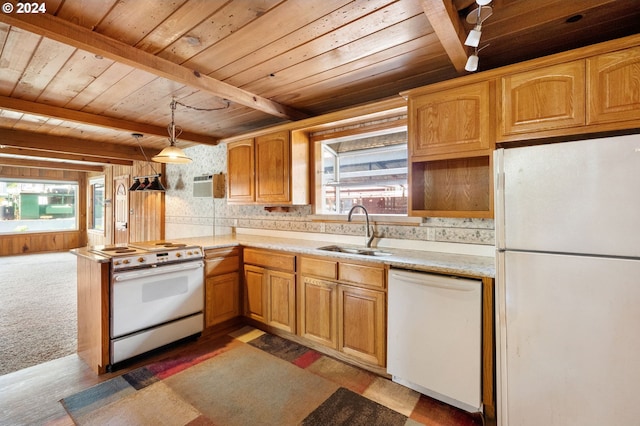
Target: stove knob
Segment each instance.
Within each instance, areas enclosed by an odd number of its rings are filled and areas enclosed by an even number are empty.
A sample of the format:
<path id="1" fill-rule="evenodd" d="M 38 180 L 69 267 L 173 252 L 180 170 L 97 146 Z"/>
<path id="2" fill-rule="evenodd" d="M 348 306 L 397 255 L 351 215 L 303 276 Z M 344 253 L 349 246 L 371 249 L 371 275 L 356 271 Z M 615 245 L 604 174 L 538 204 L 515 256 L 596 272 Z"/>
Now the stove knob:
<path id="1" fill-rule="evenodd" d="M 145 262 L 145 258 L 143 257 L 139 257 L 138 260 L 139 263 L 143 263 Z"/>
<path id="2" fill-rule="evenodd" d="M 115 266 L 117 266 L 121 264 L 122 263 L 118 260 L 117 259 L 114 263 Z"/>
<path id="3" fill-rule="evenodd" d="M 178 258 L 182 257 L 182 255 L 179 251 L 178 253 L 177 251 L 176 256 Z"/>
<path id="4" fill-rule="evenodd" d="M 191 256 L 193 253 L 190 251 L 188 251 L 187 254 L 189 256 Z"/>
<path id="5" fill-rule="evenodd" d="M 128 264 L 130 263 L 129 259 L 124 259 L 122 263 L 124 264 Z"/>

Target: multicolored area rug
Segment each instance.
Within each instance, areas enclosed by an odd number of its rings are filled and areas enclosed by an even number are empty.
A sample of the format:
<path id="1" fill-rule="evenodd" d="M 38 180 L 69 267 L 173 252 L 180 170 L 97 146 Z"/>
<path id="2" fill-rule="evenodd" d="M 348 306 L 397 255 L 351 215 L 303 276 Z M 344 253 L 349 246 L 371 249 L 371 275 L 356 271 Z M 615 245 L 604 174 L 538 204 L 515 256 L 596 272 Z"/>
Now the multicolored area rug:
<path id="1" fill-rule="evenodd" d="M 368 372 L 341 362 L 295 343 L 246 326 L 212 349 L 168 359 L 136 369 L 61 400 L 62 404 L 77 425 L 276 425 L 482 425 L 480 418 L 426 398 L 411 390 Z"/>

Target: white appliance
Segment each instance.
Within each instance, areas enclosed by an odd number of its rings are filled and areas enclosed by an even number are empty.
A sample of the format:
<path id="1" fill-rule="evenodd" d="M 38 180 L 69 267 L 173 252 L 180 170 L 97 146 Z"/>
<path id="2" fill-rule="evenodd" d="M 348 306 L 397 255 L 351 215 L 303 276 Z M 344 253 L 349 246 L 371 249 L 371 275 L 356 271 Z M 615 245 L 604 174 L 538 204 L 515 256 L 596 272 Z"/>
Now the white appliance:
<path id="1" fill-rule="evenodd" d="M 152 241 L 122 245 L 93 247 L 92 251 L 111 258 L 110 313 L 109 331 L 110 337 L 110 371 L 117 369 L 116 364 L 141 354 L 188 337 L 200 334 L 203 330 L 204 318 L 204 262 L 201 248 L 184 244 L 161 241 Z"/>
<path id="2" fill-rule="evenodd" d="M 205 175 L 201 176 L 195 176 L 193 179 L 193 198 L 209 198 L 213 197 L 213 189 L 214 185 L 213 180 L 213 175 Z"/>
<path id="3" fill-rule="evenodd" d="M 497 150 L 495 155 L 497 272 L 496 277 L 497 398 L 498 424 L 504 426 L 632 425 L 640 422 L 640 247 L 640 134 L 608 138 Z"/>
<path id="4" fill-rule="evenodd" d="M 394 381 L 429 396 L 470 412 L 481 412 L 481 329 L 482 281 L 394 269 L 389 271 L 388 308 L 388 356 L 387 369 Z"/>

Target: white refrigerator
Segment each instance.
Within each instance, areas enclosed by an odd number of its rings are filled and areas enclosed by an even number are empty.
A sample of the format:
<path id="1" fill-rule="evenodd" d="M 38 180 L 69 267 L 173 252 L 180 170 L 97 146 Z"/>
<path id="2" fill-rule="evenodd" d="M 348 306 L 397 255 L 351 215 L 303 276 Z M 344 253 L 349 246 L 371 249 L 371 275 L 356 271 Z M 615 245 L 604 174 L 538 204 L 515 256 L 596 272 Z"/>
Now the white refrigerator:
<path id="1" fill-rule="evenodd" d="M 498 150 L 495 154 L 497 268 L 496 273 L 497 415 L 500 426 L 640 425 L 640 134 Z"/>

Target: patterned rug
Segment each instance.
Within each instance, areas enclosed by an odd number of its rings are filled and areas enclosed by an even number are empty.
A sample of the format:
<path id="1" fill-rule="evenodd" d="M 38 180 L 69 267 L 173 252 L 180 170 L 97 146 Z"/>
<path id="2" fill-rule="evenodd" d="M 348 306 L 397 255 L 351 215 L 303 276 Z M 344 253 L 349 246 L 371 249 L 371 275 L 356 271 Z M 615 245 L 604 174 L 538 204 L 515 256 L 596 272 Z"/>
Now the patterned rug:
<path id="1" fill-rule="evenodd" d="M 215 348 L 168 359 L 141 367 L 61 400 L 62 404 L 77 425 L 83 425 L 293 425 L 482 425 L 480 418 L 422 396 L 418 393 L 368 372 L 341 362 L 298 344 L 246 326 L 223 340 Z"/>

